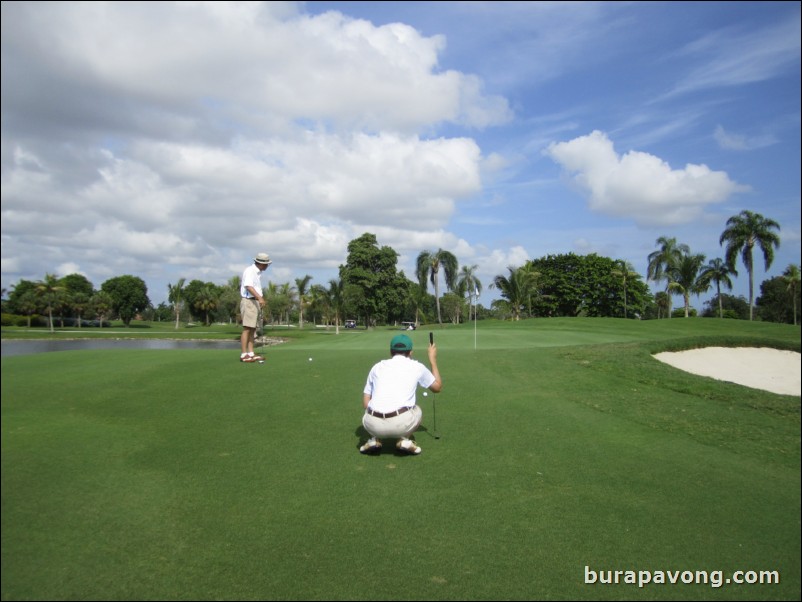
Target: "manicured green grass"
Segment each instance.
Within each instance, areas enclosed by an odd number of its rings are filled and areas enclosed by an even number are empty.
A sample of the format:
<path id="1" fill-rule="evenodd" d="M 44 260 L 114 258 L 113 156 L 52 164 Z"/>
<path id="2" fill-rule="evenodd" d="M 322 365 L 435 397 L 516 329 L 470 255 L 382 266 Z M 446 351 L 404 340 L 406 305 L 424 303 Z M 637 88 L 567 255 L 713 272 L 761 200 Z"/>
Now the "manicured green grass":
<path id="1" fill-rule="evenodd" d="M 393 331 L 289 331 L 289 342 L 267 349 L 265 365 L 237 363 L 237 351 L 84 351 L 8 357 L 2 360 L 2 599 L 311 600 L 684 599 L 794 600 L 800 596 L 800 400 L 687 374 L 652 359 L 652 352 L 710 345 L 769 346 L 800 351 L 798 327 L 708 319 L 679 319 L 645 322 L 595 319 L 544 319 L 516 323 L 486 322 L 474 325 L 433 327 L 445 386 L 441 395 L 418 398 L 424 410 L 420 457 L 404 457 L 387 450 L 377 457 L 361 456 L 361 390 L 371 364 L 385 357 Z M 585 566 L 592 570 L 711 571 L 779 571 L 779 585 L 585 585 Z M 411 333 L 419 357 L 424 357 L 429 326 Z M 440 439 L 432 437 L 434 402 Z"/>

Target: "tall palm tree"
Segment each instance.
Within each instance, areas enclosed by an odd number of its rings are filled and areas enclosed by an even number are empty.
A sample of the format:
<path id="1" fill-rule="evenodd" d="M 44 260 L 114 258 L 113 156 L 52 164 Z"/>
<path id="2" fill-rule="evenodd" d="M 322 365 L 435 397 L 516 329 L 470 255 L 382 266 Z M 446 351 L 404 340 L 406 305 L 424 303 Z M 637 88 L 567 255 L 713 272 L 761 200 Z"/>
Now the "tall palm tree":
<path id="1" fill-rule="evenodd" d="M 659 249 L 651 253 L 648 257 L 647 280 L 650 279 L 658 283 L 662 280 L 667 280 L 667 271 L 678 262 L 681 257 L 690 253 L 690 248 L 685 244 L 678 244 L 675 238 L 670 238 L 663 236 L 656 239 L 656 244 L 659 245 Z M 670 309 L 671 299 L 670 294 L 667 298 L 669 303 L 668 315 L 669 319 L 671 315 Z"/>
<path id="2" fill-rule="evenodd" d="M 720 238 L 720 245 L 726 243 L 725 258 L 730 268 L 735 269 L 736 256 L 740 253 L 749 277 L 749 300 L 750 322 L 753 318 L 754 296 L 753 287 L 754 275 L 753 254 L 756 244 L 761 250 L 764 257 L 765 269 L 768 270 L 774 258 L 774 249 L 780 246 L 780 238 L 773 230 L 779 230 L 780 226 L 776 221 L 744 209 L 739 215 L 728 218 L 726 228 Z"/>
<path id="3" fill-rule="evenodd" d="M 336 334 L 339 334 L 339 327 L 344 307 L 344 285 L 342 279 L 329 279 L 329 288 L 327 292 L 329 305 L 333 309 L 335 318 L 335 330 Z"/>
<path id="4" fill-rule="evenodd" d="M 795 327 L 797 324 L 797 307 L 796 303 L 797 293 L 799 289 L 801 276 L 800 275 L 800 267 L 794 264 L 790 264 L 783 273 L 783 278 L 787 284 L 787 290 L 789 291 L 793 304 L 793 323 Z"/>
<path id="5" fill-rule="evenodd" d="M 34 289 L 38 298 L 40 298 L 45 305 L 48 313 L 51 333 L 54 332 L 52 311 L 53 307 L 59 303 L 59 298 L 66 287 L 61 286 L 56 276 L 50 274 L 46 274 L 44 280 L 36 283 Z"/>
<path id="6" fill-rule="evenodd" d="M 296 278 L 295 280 L 298 297 L 299 317 L 299 328 L 303 330 L 304 318 L 304 312 L 305 306 L 308 300 L 309 287 L 309 283 L 312 278 L 312 275 L 306 275 L 302 278 Z"/>
<path id="7" fill-rule="evenodd" d="M 669 278 L 668 291 L 683 296 L 685 311 L 685 317 L 689 318 L 690 296 L 692 294 L 700 295 L 709 289 L 710 283 L 700 277 L 700 270 L 705 260 L 704 254 L 686 254 L 674 265 L 668 270 L 667 274 Z"/>
<path id="8" fill-rule="evenodd" d="M 185 286 L 185 278 L 180 278 L 175 285 L 168 283 L 168 301 L 173 305 L 173 309 L 176 317 L 175 329 L 179 328 L 180 311 L 182 304 L 182 297 Z"/>
<path id="9" fill-rule="evenodd" d="M 616 260 L 615 262 L 616 268 L 612 270 L 613 276 L 621 280 L 623 288 L 624 314 L 624 318 L 627 319 L 627 281 L 641 276 L 635 271 L 633 266 L 628 262 L 624 260 Z"/>
<path id="10" fill-rule="evenodd" d="M 719 307 L 719 317 L 723 318 L 723 308 L 721 294 L 721 285 L 724 284 L 728 290 L 732 290 L 733 286 L 730 276 L 731 274 L 737 276 L 737 272 L 733 269 L 723 260 L 718 258 L 709 261 L 707 265 L 703 267 L 700 276 L 703 279 L 707 282 L 715 282 Z"/>
<path id="11" fill-rule="evenodd" d="M 439 288 L 439 272 L 442 267 L 445 279 L 446 289 L 451 290 L 455 288 L 458 265 L 458 259 L 450 252 L 439 248 L 437 252 L 433 253 L 427 250 L 422 251 L 417 258 L 416 270 L 419 283 L 425 290 L 427 279 L 434 285 L 436 303 L 438 318 L 438 323 L 442 325 Z"/>
<path id="12" fill-rule="evenodd" d="M 471 266 L 461 266 L 457 281 L 457 286 L 465 292 L 469 297 L 478 296 L 482 291 L 482 282 L 476 277 L 474 272 L 478 269 L 478 265 L 473 265 Z"/>

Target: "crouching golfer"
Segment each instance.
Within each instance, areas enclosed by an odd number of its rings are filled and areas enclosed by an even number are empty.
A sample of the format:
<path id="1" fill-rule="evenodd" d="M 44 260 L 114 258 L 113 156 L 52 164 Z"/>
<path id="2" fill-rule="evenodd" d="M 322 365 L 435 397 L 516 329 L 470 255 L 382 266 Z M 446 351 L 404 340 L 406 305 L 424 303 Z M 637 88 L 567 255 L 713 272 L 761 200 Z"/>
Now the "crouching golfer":
<path id="1" fill-rule="evenodd" d="M 394 438 L 398 440 L 396 446 L 400 450 L 409 454 L 419 455 L 422 450 L 410 437 L 418 428 L 422 419 L 422 410 L 416 403 L 416 391 L 418 385 L 428 389 L 435 393 L 441 391 L 442 383 L 436 361 L 437 350 L 433 342 L 429 344 L 428 354 L 431 371 L 420 362 L 411 358 L 413 345 L 411 339 L 406 335 L 401 334 L 394 337 L 390 344 L 390 359 L 383 360 L 374 365 L 369 373 L 363 393 L 363 404 L 365 409 L 362 424 L 371 437 L 360 449 L 361 453 L 378 452 L 382 447 L 381 438 Z"/>

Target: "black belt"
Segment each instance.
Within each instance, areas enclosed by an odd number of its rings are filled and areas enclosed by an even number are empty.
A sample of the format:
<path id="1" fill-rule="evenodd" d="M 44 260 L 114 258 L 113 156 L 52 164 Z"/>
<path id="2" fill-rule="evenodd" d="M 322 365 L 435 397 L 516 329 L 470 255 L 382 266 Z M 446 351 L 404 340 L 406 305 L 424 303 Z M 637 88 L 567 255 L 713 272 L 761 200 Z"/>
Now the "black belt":
<path id="1" fill-rule="evenodd" d="M 371 410 L 373 409 L 367 408 L 367 413 L 375 417 L 384 418 L 391 418 L 397 416 L 406 412 L 410 410 L 410 407 L 403 407 L 395 411 L 388 413 L 381 413 Z"/>

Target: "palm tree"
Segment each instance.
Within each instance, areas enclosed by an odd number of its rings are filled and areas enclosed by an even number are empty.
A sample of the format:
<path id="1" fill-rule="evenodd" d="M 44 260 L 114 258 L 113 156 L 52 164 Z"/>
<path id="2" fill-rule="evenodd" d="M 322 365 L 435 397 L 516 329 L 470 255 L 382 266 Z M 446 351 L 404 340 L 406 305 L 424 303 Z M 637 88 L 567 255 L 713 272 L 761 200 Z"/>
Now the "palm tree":
<path id="1" fill-rule="evenodd" d="M 614 262 L 617 267 L 612 272 L 613 276 L 621 279 L 623 287 L 624 315 L 625 320 L 627 317 L 627 281 L 630 279 L 636 278 L 640 276 L 634 269 L 634 267 L 628 262 L 624 260 L 618 260 Z"/>
<path id="2" fill-rule="evenodd" d="M 507 301 L 507 306 L 511 313 L 514 320 L 520 320 L 521 311 L 526 305 L 531 296 L 532 288 L 535 279 L 532 272 L 525 267 L 514 268 L 513 266 L 508 266 L 509 276 L 505 277 L 501 275 L 496 276 L 489 288 L 496 288 L 500 290 L 502 295 Z"/>
<path id="3" fill-rule="evenodd" d="M 426 286 L 415 283 L 410 283 L 410 290 L 409 301 L 415 309 L 415 327 L 417 328 L 420 324 L 421 315 L 426 320 L 426 315 L 424 308 L 427 304 L 427 300 L 428 294 L 426 290 Z"/>
<path id="4" fill-rule="evenodd" d="M 739 252 L 749 275 L 749 302 L 750 322 L 753 318 L 754 298 L 753 285 L 754 275 L 753 252 L 756 245 L 762 250 L 765 264 L 765 269 L 768 270 L 774 258 L 774 249 L 780 246 L 780 237 L 772 230 L 781 228 L 776 221 L 744 209 L 739 215 L 728 218 L 726 228 L 720 238 L 720 244 L 727 243 L 725 254 L 727 263 L 734 271 L 736 258 Z"/>
<path id="5" fill-rule="evenodd" d="M 210 312 L 218 307 L 219 295 L 212 285 L 206 285 L 199 290 L 193 306 L 198 310 L 203 312 L 205 316 L 205 325 L 209 326 L 211 322 L 209 316 Z"/>
<path id="6" fill-rule="evenodd" d="M 699 276 L 701 267 L 705 260 L 704 254 L 686 254 L 674 265 L 668 271 L 669 283 L 667 289 L 669 291 L 683 296 L 685 311 L 685 317 L 689 318 L 689 300 L 691 294 L 699 295 L 707 291 L 710 285 L 709 281 L 705 281 Z"/>
<path id="7" fill-rule="evenodd" d="M 176 284 L 174 285 L 168 283 L 168 301 L 172 304 L 176 319 L 175 329 L 179 329 L 180 311 L 182 304 L 182 296 L 185 286 L 185 278 L 180 278 Z"/>
<path id="8" fill-rule="evenodd" d="M 99 291 L 94 294 L 90 300 L 91 308 L 98 320 L 101 327 L 104 320 L 111 317 L 113 309 L 113 302 L 109 294 L 103 291 Z"/>
<path id="9" fill-rule="evenodd" d="M 700 276 L 703 279 L 707 282 L 715 282 L 719 307 L 719 317 L 723 318 L 723 311 L 721 293 L 721 284 L 724 284 L 728 290 L 732 290 L 733 285 L 730 278 L 730 274 L 737 276 L 737 272 L 728 266 L 725 261 L 719 258 L 716 258 L 709 261 L 707 266 L 703 267 Z"/>
<path id="10" fill-rule="evenodd" d="M 331 279 L 329 282 L 329 288 L 327 292 L 328 302 L 334 312 L 335 320 L 335 333 L 339 335 L 339 326 L 344 307 L 344 285 L 342 279 Z"/>
<path id="11" fill-rule="evenodd" d="M 427 286 L 426 284 L 427 278 L 434 286 L 436 303 L 438 318 L 438 323 L 442 325 L 439 288 L 439 278 L 438 276 L 441 266 L 443 269 L 447 291 L 455 288 L 458 265 L 458 260 L 451 252 L 441 249 L 435 253 L 425 250 L 419 254 L 416 264 L 417 268 L 416 270 L 419 283 L 425 290 Z"/>
<path id="12" fill-rule="evenodd" d="M 475 276 L 474 272 L 478 269 L 478 265 L 473 265 L 471 266 L 461 266 L 457 281 L 457 287 L 467 294 L 469 298 L 476 296 L 478 299 L 478 295 L 482 292 L 482 282 Z"/>
<path id="13" fill-rule="evenodd" d="M 44 280 L 36 283 L 34 289 L 37 296 L 42 300 L 46 307 L 48 313 L 51 333 L 54 332 L 52 310 L 54 305 L 59 304 L 59 298 L 65 287 L 59 285 L 58 280 L 55 275 L 46 274 Z"/>
<path id="14" fill-rule="evenodd" d="M 658 251 L 651 253 L 648 257 L 647 279 L 653 280 L 657 283 L 663 280 L 667 280 L 667 272 L 682 256 L 690 253 L 690 248 L 685 244 L 678 244 L 675 238 L 668 238 L 664 236 L 656 239 L 656 244 L 660 247 Z M 670 319 L 671 296 L 667 297 L 669 304 L 667 315 Z"/>
<path id="15" fill-rule="evenodd" d="M 797 310 L 796 299 L 799 288 L 801 276 L 800 275 L 800 267 L 794 264 L 790 264 L 783 273 L 783 278 L 787 283 L 787 289 L 791 296 L 793 303 L 793 323 L 795 327 L 797 323 Z"/>
<path id="16" fill-rule="evenodd" d="M 303 330 L 304 318 L 304 310 L 306 302 L 308 301 L 309 283 L 312 278 L 312 275 L 306 275 L 302 278 L 296 278 L 295 281 L 298 295 L 299 317 L 299 328 Z"/>
<path id="17" fill-rule="evenodd" d="M 665 291 L 660 291 L 655 294 L 655 303 L 657 310 L 657 316 L 659 320 L 664 311 L 668 315 L 671 306 L 670 297 Z"/>

